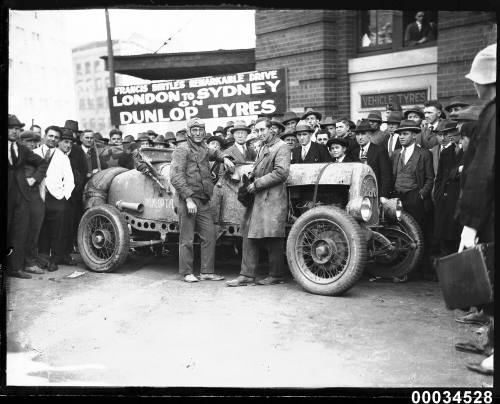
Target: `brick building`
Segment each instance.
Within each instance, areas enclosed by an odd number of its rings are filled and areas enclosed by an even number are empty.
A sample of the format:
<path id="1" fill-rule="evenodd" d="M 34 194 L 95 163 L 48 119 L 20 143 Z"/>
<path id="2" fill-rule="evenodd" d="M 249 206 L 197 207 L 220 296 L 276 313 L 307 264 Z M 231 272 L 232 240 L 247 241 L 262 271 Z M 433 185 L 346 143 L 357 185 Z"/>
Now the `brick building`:
<path id="1" fill-rule="evenodd" d="M 287 108 L 299 113 L 311 108 L 333 118 L 350 117 L 355 121 L 366 116 L 370 110 L 384 110 L 387 102 L 398 102 L 401 106 L 420 105 L 427 99 L 439 99 L 445 106 L 451 98 L 458 96 L 469 102 L 477 102 L 477 97 L 471 82 L 465 78 L 476 52 L 497 41 L 496 16 L 495 11 L 426 11 L 424 24 L 430 28 L 429 41 L 415 45 L 405 39 L 406 28 L 415 21 L 415 11 L 391 10 L 261 10 L 255 11 L 255 27 L 256 41 L 254 50 L 215 51 L 206 56 L 196 52 L 196 63 L 190 61 L 182 70 L 183 78 L 222 74 L 235 71 L 285 68 L 287 73 Z M 115 69 L 141 78 L 167 80 L 176 78 L 174 68 L 179 69 L 179 55 L 163 54 L 161 61 L 157 55 L 125 56 L 115 59 Z M 243 60 L 239 53 L 244 52 L 244 65 L 238 66 L 235 60 Z"/>

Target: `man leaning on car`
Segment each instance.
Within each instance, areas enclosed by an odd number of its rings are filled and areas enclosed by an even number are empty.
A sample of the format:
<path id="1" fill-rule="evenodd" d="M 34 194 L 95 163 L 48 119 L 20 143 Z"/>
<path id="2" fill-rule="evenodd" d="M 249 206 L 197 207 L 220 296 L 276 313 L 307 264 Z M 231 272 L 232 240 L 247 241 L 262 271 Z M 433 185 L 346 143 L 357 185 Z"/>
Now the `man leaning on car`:
<path id="1" fill-rule="evenodd" d="M 196 225 L 201 241 L 201 259 L 200 280 L 221 280 L 225 278 L 214 273 L 215 242 L 216 238 L 214 220 L 210 208 L 209 202 L 212 196 L 213 188 L 209 160 L 215 160 L 224 163 L 225 167 L 230 170 L 234 169 L 234 165 L 231 160 L 220 151 L 209 149 L 203 140 L 205 135 L 205 123 L 198 118 L 192 118 L 187 125 L 187 141 L 178 146 L 173 152 L 170 173 L 171 184 L 176 189 L 175 203 L 179 220 L 179 273 L 183 275 L 186 282 L 197 282 L 198 278 L 193 275 L 193 263 L 194 255 L 193 251 L 194 231 Z"/>

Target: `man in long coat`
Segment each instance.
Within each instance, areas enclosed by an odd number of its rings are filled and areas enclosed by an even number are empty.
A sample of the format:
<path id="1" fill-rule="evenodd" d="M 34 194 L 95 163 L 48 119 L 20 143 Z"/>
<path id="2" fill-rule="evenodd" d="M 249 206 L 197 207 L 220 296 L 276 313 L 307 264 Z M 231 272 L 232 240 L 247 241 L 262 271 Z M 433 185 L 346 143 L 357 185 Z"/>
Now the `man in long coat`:
<path id="1" fill-rule="evenodd" d="M 246 211 L 242 225 L 243 240 L 242 251 L 242 261 L 240 275 L 235 279 L 227 282 L 228 286 L 245 286 L 249 284 L 254 284 L 259 258 L 259 247 L 265 247 L 268 251 L 270 272 L 268 277 L 256 282 L 260 285 L 270 285 L 283 282 L 283 255 L 285 235 L 285 227 L 287 215 L 287 191 L 285 182 L 289 174 L 290 166 L 290 151 L 288 145 L 270 130 L 271 122 L 265 118 L 260 118 L 256 121 L 255 128 L 262 142 L 253 170 L 254 180 L 248 187 L 248 192 L 255 195 L 253 205 Z"/>

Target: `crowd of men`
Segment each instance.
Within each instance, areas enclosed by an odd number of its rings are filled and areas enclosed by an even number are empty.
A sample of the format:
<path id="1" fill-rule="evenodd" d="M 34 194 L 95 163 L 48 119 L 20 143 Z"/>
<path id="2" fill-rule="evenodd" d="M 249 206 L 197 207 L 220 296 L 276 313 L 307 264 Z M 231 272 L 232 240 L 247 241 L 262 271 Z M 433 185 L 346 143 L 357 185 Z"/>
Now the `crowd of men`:
<path id="1" fill-rule="evenodd" d="M 380 111 L 372 111 L 356 124 L 347 117 L 324 116 L 319 111 L 309 110 L 299 116 L 290 110 L 279 116 L 263 116 L 252 122 L 230 121 L 210 134 L 206 132 L 204 122 L 197 118 L 190 120 L 185 129 L 160 135 L 151 130 L 134 136 L 124 136 L 119 129 L 110 130 L 109 140 L 90 130 L 80 131 L 76 121 L 69 120 L 61 127 L 54 125 L 45 128 L 44 133 L 36 126 L 21 132 L 25 125 L 14 115 L 9 115 L 8 238 L 11 247 L 7 274 L 26 279 L 45 270 L 56 271 L 59 265 L 75 265 L 71 255 L 75 248 L 78 224 L 83 212 L 82 195 L 85 184 L 97 171 L 115 164 L 131 169 L 135 167 L 132 151 L 147 147 L 172 149 L 171 183 L 175 188 L 180 230 L 179 251 L 179 271 L 187 283 L 205 280 L 223 280 L 223 276 L 214 273 L 215 229 L 209 206 L 213 188 L 225 171 L 233 172 L 235 163 L 254 162 L 253 172 L 245 190 L 252 200 L 246 212 L 241 228 L 243 236 L 241 272 L 237 278 L 227 282 L 228 286 L 244 286 L 250 284 L 271 285 L 283 282 L 283 252 L 287 211 L 286 182 L 291 164 L 361 162 L 369 165 L 376 176 L 380 201 L 395 197 L 401 198 L 405 211 L 412 215 L 423 231 L 427 244 L 421 277 L 437 280 L 430 257 L 448 255 L 481 242 L 494 241 L 494 164 L 496 77 L 496 44 L 478 53 L 467 77 L 473 82 L 481 102 L 474 106 L 458 98 L 443 106 L 436 100 L 425 101 L 423 109 L 416 106 L 403 109 L 397 104 L 387 105 L 384 117 Z M 492 307 L 491 303 L 472 311 L 456 321 L 470 323 L 491 323 Z M 193 240 L 196 227 L 201 239 L 202 264 L 200 279 L 193 274 Z M 256 282 L 256 271 L 261 249 L 267 249 L 270 266 L 269 276 Z M 105 144 L 119 150 L 118 154 L 109 153 L 108 165 L 102 157 Z M 406 276 L 392 280 L 406 282 Z"/>

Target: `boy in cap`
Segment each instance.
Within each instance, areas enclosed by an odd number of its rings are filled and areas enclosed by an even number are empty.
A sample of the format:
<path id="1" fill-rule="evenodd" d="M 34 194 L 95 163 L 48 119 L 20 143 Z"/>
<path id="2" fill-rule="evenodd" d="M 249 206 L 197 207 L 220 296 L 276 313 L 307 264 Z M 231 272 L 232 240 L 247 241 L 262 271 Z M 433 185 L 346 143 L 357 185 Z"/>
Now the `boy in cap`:
<path id="1" fill-rule="evenodd" d="M 333 138 L 327 141 L 326 146 L 331 156 L 333 161 L 337 163 L 345 163 L 354 161 L 350 157 L 346 155 L 347 147 L 348 149 L 348 144 L 347 140 L 340 138 Z"/>
<path id="2" fill-rule="evenodd" d="M 225 278 L 214 273 L 215 244 L 216 240 L 215 227 L 209 201 L 212 197 L 213 186 L 209 163 L 210 159 L 222 162 L 228 171 L 234 169 L 234 165 L 230 159 L 220 151 L 209 149 L 204 141 L 205 123 L 198 118 L 193 118 L 187 124 L 188 130 L 187 141 L 178 146 L 173 152 L 170 173 L 171 184 L 176 189 L 176 195 L 174 201 L 179 219 L 179 271 L 185 282 L 195 282 L 199 280 L 193 273 L 193 266 L 194 254 L 193 247 L 195 225 L 201 240 L 201 260 L 200 279 L 217 281 Z"/>

